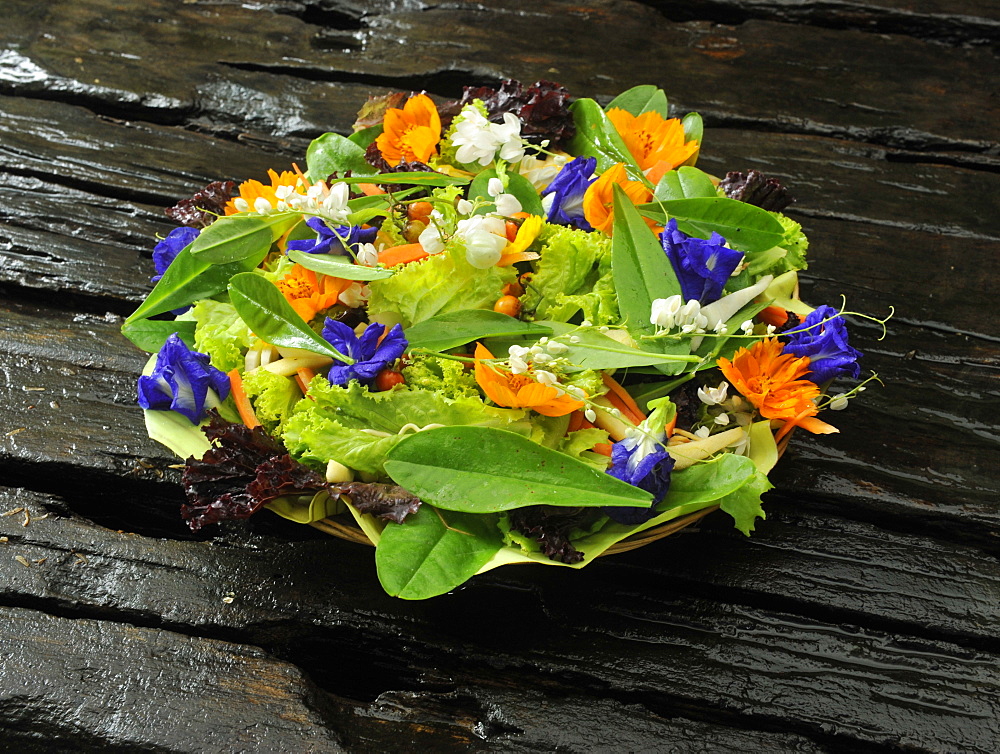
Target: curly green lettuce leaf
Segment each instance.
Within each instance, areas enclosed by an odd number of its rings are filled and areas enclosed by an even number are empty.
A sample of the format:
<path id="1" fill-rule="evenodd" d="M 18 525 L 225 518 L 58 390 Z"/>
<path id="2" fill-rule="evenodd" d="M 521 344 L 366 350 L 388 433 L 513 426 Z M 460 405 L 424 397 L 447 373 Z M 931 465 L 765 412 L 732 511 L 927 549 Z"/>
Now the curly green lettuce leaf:
<path id="1" fill-rule="evenodd" d="M 606 236 L 565 227 L 550 225 L 543 230 L 541 256 L 536 265 L 536 270 L 523 300 L 523 310 L 534 313 L 535 318 L 563 322 L 567 322 L 577 314 L 597 325 L 614 323 L 619 319 L 618 305 L 611 273 L 611 241 Z"/>
<path id="2" fill-rule="evenodd" d="M 191 316 L 196 320 L 195 341 L 195 350 L 208 354 L 212 365 L 224 372 L 243 366 L 245 353 L 255 339 L 250 330 L 238 315 L 235 308 L 232 304 L 211 299 L 202 299 L 196 303 L 191 311 Z"/>
<path id="3" fill-rule="evenodd" d="M 407 432 L 432 424 L 449 426 L 468 425 L 494 427 L 527 432 L 529 428 L 522 410 L 498 409 L 487 406 L 478 396 L 450 398 L 435 391 L 411 387 L 373 394 L 354 380 L 346 386 L 333 385 L 320 376 L 310 382 L 309 400 L 300 401 L 282 428 L 282 440 L 294 458 L 316 468 L 325 467 L 329 460 L 335 460 L 354 470 L 377 477 L 384 476 L 385 454 L 405 436 L 399 432 L 409 425 Z"/>
<path id="4" fill-rule="evenodd" d="M 399 268 L 393 277 L 383 280 L 372 281 L 370 285 L 369 314 L 373 316 L 387 315 L 398 319 L 405 328 L 439 314 L 466 309 L 492 309 L 505 284 L 513 282 L 517 272 L 511 267 L 478 269 L 466 262 L 465 246 L 454 238 L 443 252 Z"/>
<path id="5" fill-rule="evenodd" d="M 402 368 L 406 386 L 435 392 L 452 399 L 463 397 L 479 397 L 479 391 L 473 373 L 465 368 L 464 364 L 458 361 L 427 356 L 412 354 Z"/>
<path id="6" fill-rule="evenodd" d="M 275 434 L 291 414 L 295 406 L 303 396 L 301 391 L 293 378 L 275 374 L 263 368 L 244 373 L 242 380 L 243 388 L 252 403 L 256 417 L 270 434 Z"/>
<path id="7" fill-rule="evenodd" d="M 808 247 L 808 240 L 803 232 L 800 224 L 780 213 L 773 212 L 769 213 L 778 220 L 784 231 L 782 240 L 780 244 L 768 250 L 747 255 L 748 272 L 754 279 L 769 274 L 777 276 L 783 273 L 807 268 L 806 254 Z"/>

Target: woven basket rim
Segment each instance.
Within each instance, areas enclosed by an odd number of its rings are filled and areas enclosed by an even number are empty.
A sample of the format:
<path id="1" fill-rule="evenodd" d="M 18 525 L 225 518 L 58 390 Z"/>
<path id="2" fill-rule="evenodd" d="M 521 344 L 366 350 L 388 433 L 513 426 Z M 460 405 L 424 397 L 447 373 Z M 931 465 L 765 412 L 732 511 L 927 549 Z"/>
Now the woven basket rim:
<path id="1" fill-rule="evenodd" d="M 617 542 L 601 553 L 597 557 L 627 552 L 644 546 L 676 533 L 698 521 L 718 509 L 719 505 L 712 505 L 703 509 L 637 533 Z M 330 518 L 326 518 L 309 524 L 315 528 L 328 534 L 351 542 L 373 546 L 375 545 L 355 523 L 350 524 Z M 783 455 L 794 432 L 794 428 L 778 442 L 777 449 L 778 459 Z"/>

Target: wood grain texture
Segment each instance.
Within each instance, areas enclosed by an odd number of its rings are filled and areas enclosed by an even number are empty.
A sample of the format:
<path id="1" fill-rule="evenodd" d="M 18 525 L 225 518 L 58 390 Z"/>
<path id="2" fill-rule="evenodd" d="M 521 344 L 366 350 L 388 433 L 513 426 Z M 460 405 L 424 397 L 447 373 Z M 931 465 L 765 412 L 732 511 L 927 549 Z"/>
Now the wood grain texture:
<path id="1" fill-rule="evenodd" d="M 416 0 L 210 0 L 128 3 L 9 0 L 0 46 L 0 513 L 28 508 L 0 519 L 0 745 L 31 752 L 178 751 L 944 751 L 995 752 L 1000 741 L 1000 606 L 1000 431 L 1000 318 L 994 262 L 999 249 L 998 9 L 978 0 L 692 0 L 425 4 Z M 148 291 L 154 239 L 173 228 L 162 209 L 213 180 L 257 178 L 301 160 L 309 139 L 328 129 L 346 133 L 366 95 L 423 88 L 439 99 L 506 76 L 553 79 L 602 102 L 634 83 L 659 83 L 679 113 L 698 109 L 708 125 L 700 166 L 715 174 L 753 167 L 784 180 L 798 200 L 791 210 L 812 242 L 803 298 L 881 316 L 896 307 L 884 341 L 876 324 L 851 315 L 852 340 L 882 380 L 832 420 L 842 433 L 817 439 L 800 432 L 773 477 L 766 521 L 747 539 L 719 512 L 691 531 L 576 571 L 541 567 L 493 570 L 458 592 L 421 604 L 389 599 L 378 585 L 370 551 L 268 515 L 190 535 L 176 515 L 182 496 L 170 453 L 145 437 L 133 385 L 145 357 L 117 333 L 122 319 Z"/>

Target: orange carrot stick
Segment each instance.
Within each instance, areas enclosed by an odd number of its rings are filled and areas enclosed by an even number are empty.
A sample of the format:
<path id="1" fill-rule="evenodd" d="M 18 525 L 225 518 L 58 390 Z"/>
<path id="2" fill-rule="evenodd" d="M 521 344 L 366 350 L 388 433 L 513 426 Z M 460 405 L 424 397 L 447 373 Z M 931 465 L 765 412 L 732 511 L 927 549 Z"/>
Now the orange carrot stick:
<path id="1" fill-rule="evenodd" d="M 637 425 L 646 418 L 645 414 L 640 410 L 637 404 L 630 394 L 616 381 L 610 376 L 605 373 L 601 373 L 604 384 L 610 389 L 606 396 L 611 403 L 617 408 L 622 411 L 633 424 Z"/>
<path id="2" fill-rule="evenodd" d="M 573 432 L 582 428 L 585 418 L 582 411 L 578 410 L 571 413 L 569 423 L 567 428 L 567 432 Z"/>
<path id="3" fill-rule="evenodd" d="M 593 447 L 593 451 L 611 458 L 612 452 L 612 443 L 599 443 Z"/>
<path id="4" fill-rule="evenodd" d="M 308 387 L 315 374 L 313 370 L 307 367 L 304 367 L 297 370 L 295 377 L 297 383 L 302 390 L 304 395 L 308 393 Z"/>
<path id="5" fill-rule="evenodd" d="M 246 426 L 251 429 L 260 425 L 256 417 L 250 402 L 243 388 L 243 383 L 238 368 L 235 368 L 227 373 L 230 383 L 232 394 L 240 417 Z"/>
<path id="6" fill-rule="evenodd" d="M 380 252 L 378 256 L 379 262 L 389 267 L 420 260 L 429 256 L 420 243 L 414 243 L 391 247 Z"/>
<path id="7" fill-rule="evenodd" d="M 780 327 L 784 325 L 788 318 L 788 313 L 783 307 L 771 305 L 765 308 L 757 315 L 760 320 L 766 324 L 774 325 L 776 327 Z"/>
<path id="8" fill-rule="evenodd" d="M 381 195 L 387 193 L 380 186 L 370 183 L 360 183 L 356 184 L 357 188 L 367 196 Z"/>

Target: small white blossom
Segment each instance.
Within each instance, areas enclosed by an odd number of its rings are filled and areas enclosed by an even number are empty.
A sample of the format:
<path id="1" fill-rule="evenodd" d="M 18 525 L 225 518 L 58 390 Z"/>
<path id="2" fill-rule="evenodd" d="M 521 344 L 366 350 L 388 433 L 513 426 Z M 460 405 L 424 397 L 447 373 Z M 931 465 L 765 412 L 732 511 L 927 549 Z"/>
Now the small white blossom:
<path id="1" fill-rule="evenodd" d="M 730 421 L 729 415 L 723 412 L 714 418 L 714 423 L 718 425 L 722 426 L 729 425 Z"/>
<path id="2" fill-rule="evenodd" d="M 471 215 L 474 210 L 474 204 L 470 201 L 463 198 L 458 201 L 456 205 L 456 209 L 459 215 L 466 216 Z"/>
<path id="3" fill-rule="evenodd" d="M 499 177 L 494 177 L 489 179 L 487 186 L 487 192 L 489 196 L 496 198 L 504 192 L 504 185 L 502 181 Z"/>
<path id="4" fill-rule="evenodd" d="M 766 328 L 766 334 L 769 336 L 773 335 L 776 331 L 776 326 L 772 324 L 768 324 Z"/>
<path id="5" fill-rule="evenodd" d="M 475 216 L 459 221 L 456 235 L 466 243 L 466 258 L 470 265 L 479 269 L 487 269 L 497 263 L 501 259 L 503 249 L 507 243 L 504 221 L 500 218 L 485 216 Z"/>
<path id="6" fill-rule="evenodd" d="M 512 113 L 504 113 L 502 124 L 490 123 L 478 108 L 468 104 L 454 121 L 454 133 L 451 139 L 452 145 L 456 147 L 456 159 L 460 162 L 468 164 L 477 162 L 484 167 L 492 162 L 499 151 L 500 158 L 509 162 L 519 162 L 524 156 L 524 144 L 520 135 L 521 121 Z M 494 195 L 500 192 L 490 192 Z"/>
<path id="7" fill-rule="evenodd" d="M 350 308 L 357 308 L 367 301 L 370 295 L 370 290 L 367 285 L 356 281 L 341 293 L 339 297 L 339 302 Z"/>
<path id="8" fill-rule="evenodd" d="M 581 342 L 581 338 L 577 335 L 571 335 L 569 339 L 573 344 Z"/>
<path id="9" fill-rule="evenodd" d="M 740 326 L 741 331 L 746 335 L 751 335 L 754 326 L 752 320 L 745 320 Z"/>
<path id="10" fill-rule="evenodd" d="M 338 182 L 331 187 L 329 192 L 320 204 L 319 212 L 323 217 L 332 221 L 338 224 L 346 224 L 349 211 L 348 205 L 349 195 L 349 188 L 346 183 Z"/>
<path id="11" fill-rule="evenodd" d="M 557 356 L 568 352 L 569 348 L 567 345 L 558 341 L 551 341 L 545 346 L 549 353 Z"/>
<path id="12" fill-rule="evenodd" d="M 508 350 L 509 359 L 508 360 L 513 374 L 522 374 L 528 370 L 528 364 L 529 350 L 523 346 L 511 345 Z"/>
<path id="13" fill-rule="evenodd" d="M 431 212 L 429 219 L 430 221 L 428 225 L 418 236 L 418 241 L 428 254 L 438 254 L 444 250 L 446 241 L 441 234 L 440 225 L 443 220 L 443 215 L 436 209 Z"/>
<path id="14" fill-rule="evenodd" d="M 726 400 L 729 386 L 728 382 L 723 381 L 715 388 L 702 387 L 698 389 L 697 394 L 700 400 L 707 405 L 718 405 L 722 403 Z"/>
<path id="15" fill-rule="evenodd" d="M 586 420 L 592 423 L 596 422 L 596 413 L 593 408 L 588 407 L 584 412 L 584 417 L 585 415 Z"/>
<path id="16" fill-rule="evenodd" d="M 357 260 L 359 264 L 370 267 L 375 266 L 378 262 L 378 254 L 373 244 L 369 243 L 364 243 L 359 246 L 357 253 Z"/>
<path id="17" fill-rule="evenodd" d="M 234 205 L 238 212 L 250 212 L 250 206 L 248 202 L 241 197 L 237 197 L 239 198 L 234 199 Z"/>
<path id="18" fill-rule="evenodd" d="M 288 184 L 279 186 L 275 190 L 275 195 L 277 199 L 287 201 L 295 192 L 294 187 Z"/>
<path id="19" fill-rule="evenodd" d="M 711 431 L 709 427 L 702 427 L 693 432 L 696 436 L 702 439 L 709 437 Z"/>
<path id="20" fill-rule="evenodd" d="M 728 328 L 723 320 L 719 320 L 713 328 L 713 332 L 720 334 L 728 334 Z"/>
<path id="21" fill-rule="evenodd" d="M 504 124 L 490 124 L 491 131 L 499 146 L 499 155 L 501 159 L 511 163 L 518 162 L 525 156 L 524 143 L 520 136 L 521 123 L 518 117 L 512 113 L 506 112 L 503 116 Z"/>
<path id="22" fill-rule="evenodd" d="M 534 376 L 539 383 L 545 385 L 555 385 L 558 381 L 556 375 L 551 372 L 543 370 L 536 370 L 534 372 Z"/>
<path id="23" fill-rule="evenodd" d="M 497 213 L 503 216 L 511 216 L 522 211 L 522 206 L 520 202 L 514 195 L 502 193 L 496 197 L 496 209 Z"/>
<path id="24" fill-rule="evenodd" d="M 273 208 L 269 200 L 263 197 L 258 197 L 254 203 L 254 211 L 262 215 L 269 214 Z"/>
<path id="25" fill-rule="evenodd" d="M 829 402 L 828 408 L 835 411 L 843 410 L 848 406 L 849 400 L 845 395 L 837 395 Z"/>

